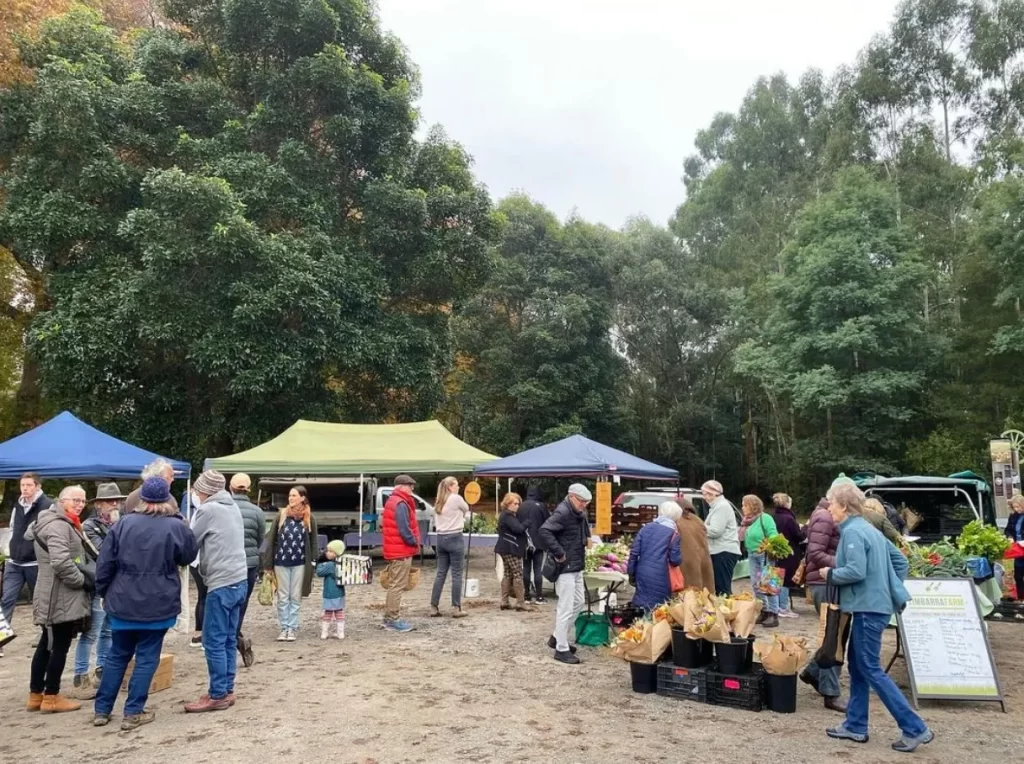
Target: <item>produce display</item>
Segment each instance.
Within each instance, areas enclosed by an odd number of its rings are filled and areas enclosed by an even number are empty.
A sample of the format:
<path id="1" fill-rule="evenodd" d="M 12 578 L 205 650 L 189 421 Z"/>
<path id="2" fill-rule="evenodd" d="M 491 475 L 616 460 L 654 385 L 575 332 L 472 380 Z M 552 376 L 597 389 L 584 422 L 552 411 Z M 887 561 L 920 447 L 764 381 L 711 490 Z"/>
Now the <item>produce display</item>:
<path id="1" fill-rule="evenodd" d="M 1001 560 L 1011 545 L 1011 541 L 997 528 L 990 525 L 985 525 L 976 520 L 967 524 L 963 529 L 957 540 L 957 548 L 964 555 L 970 557 L 981 557 L 993 562 Z"/>
<path id="2" fill-rule="evenodd" d="M 783 560 L 789 557 L 793 554 L 793 550 L 787 539 L 781 534 L 776 534 L 772 536 L 765 538 L 758 547 L 757 553 L 766 554 L 769 559 L 774 560 Z"/>
<path id="3" fill-rule="evenodd" d="M 965 556 L 948 538 L 929 546 L 920 546 L 911 542 L 907 542 L 901 551 L 907 558 L 909 565 L 909 576 L 913 578 L 971 577 L 966 561 Z"/>
<path id="4" fill-rule="evenodd" d="M 616 572 L 624 574 L 627 572 L 627 564 L 630 550 L 629 545 L 620 540 L 614 544 L 599 544 L 587 550 L 584 572 Z"/>

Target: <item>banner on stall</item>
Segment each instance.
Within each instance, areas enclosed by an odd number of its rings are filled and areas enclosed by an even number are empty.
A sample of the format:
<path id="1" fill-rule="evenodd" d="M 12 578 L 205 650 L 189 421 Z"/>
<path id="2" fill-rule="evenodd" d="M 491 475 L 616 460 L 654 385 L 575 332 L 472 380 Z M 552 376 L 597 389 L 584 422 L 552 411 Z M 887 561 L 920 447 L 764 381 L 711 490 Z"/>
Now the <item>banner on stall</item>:
<path id="1" fill-rule="evenodd" d="M 971 700 L 1004 702 L 973 580 L 960 578 L 907 579 L 904 584 L 913 598 L 897 619 L 915 707 L 920 699 Z"/>
<path id="2" fill-rule="evenodd" d="M 612 482 L 598 482 L 596 488 L 595 527 L 594 532 L 600 536 L 611 534 L 612 530 L 611 518 L 612 510 Z"/>

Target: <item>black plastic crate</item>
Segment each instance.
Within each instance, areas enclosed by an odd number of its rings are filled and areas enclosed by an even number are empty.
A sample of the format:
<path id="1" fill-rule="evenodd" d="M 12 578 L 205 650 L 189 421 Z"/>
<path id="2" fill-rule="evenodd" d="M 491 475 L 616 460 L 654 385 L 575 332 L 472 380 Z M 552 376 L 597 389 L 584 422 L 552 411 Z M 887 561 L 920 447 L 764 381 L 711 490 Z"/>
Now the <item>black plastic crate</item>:
<path id="1" fill-rule="evenodd" d="M 764 678 L 760 665 L 756 664 L 752 673 L 744 675 L 731 675 L 712 670 L 706 671 L 707 697 L 707 703 L 714 705 L 725 706 L 760 712 L 764 706 Z"/>
<path id="2" fill-rule="evenodd" d="M 627 604 L 627 605 L 611 607 L 606 608 L 606 616 L 611 626 L 616 629 L 624 629 L 629 627 L 638 618 L 643 617 L 645 613 L 644 609 Z"/>
<path id="3" fill-rule="evenodd" d="M 708 670 L 704 668 L 687 668 L 679 667 L 670 662 L 659 664 L 657 679 L 657 694 L 664 696 L 684 699 L 704 703 L 708 702 L 707 691 L 707 678 Z"/>

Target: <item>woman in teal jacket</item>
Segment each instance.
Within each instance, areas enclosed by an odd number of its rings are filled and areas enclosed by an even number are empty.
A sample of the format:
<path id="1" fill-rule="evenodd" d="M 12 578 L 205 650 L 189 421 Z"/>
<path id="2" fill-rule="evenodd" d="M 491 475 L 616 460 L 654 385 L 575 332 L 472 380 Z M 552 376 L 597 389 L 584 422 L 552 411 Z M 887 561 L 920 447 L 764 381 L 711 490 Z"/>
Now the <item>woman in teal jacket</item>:
<path id="1" fill-rule="evenodd" d="M 752 588 L 757 599 L 761 600 L 764 606 L 757 622 L 769 628 L 778 628 L 779 599 L 778 595 L 768 595 L 758 591 L 758 583 L 768 562 L 766 555 L 757 551 L 763 540 L 777 534 L 777 529 L 774 519 L 764 511 L 763 501 L 755 495 L 746 495 L 742 501 L 742 510 L 744 517 L 739 532 L 739 537 L 750 562 L 750 571 Z"/>
<path id="2" fill-rule="evenodd" d="M 881 667 L 881 638 L 894 613 L 901 612 L 911 597 L 902 583 L 908 572 L 908 563 L 901 553 L 863 517 L 865 496 L 851 481 L 833 486 L 828 495 L 829 510 L 840 531 L 835 568 L 821 571 L 828 586 L 838 587 L 840 610 L 852 614 L 847 657 L 851 686 L 846 718 L 843 724 L 827 730 L 829 737 L 863 743 L 868 741 L 868 713 L 869 693 L 872 688 L 900 727 L 902 737 L 891 745 L 895 751 L 912 752 L 920 745 L 931 742 L 934 736 L 919 715 L 914 712 L 901 692 Z"/>

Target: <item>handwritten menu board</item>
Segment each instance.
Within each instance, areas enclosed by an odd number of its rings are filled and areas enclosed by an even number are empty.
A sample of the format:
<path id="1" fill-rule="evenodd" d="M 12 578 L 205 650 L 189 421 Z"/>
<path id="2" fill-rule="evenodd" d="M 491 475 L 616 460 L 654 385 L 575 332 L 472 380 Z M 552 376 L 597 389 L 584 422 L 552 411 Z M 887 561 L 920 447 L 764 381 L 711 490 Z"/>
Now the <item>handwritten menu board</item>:
<path id="1" fill-rule="evenodd" d="M 913 599 L 898 619 L 914 699 L 929 698 L 1002 701 L 1002 695 L 985 628 L 977 601 L 973 581 L 969 579 L 909 579 L 904 582 Z"/>

